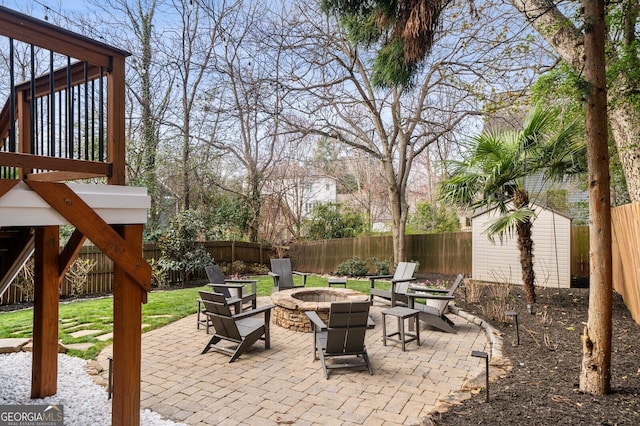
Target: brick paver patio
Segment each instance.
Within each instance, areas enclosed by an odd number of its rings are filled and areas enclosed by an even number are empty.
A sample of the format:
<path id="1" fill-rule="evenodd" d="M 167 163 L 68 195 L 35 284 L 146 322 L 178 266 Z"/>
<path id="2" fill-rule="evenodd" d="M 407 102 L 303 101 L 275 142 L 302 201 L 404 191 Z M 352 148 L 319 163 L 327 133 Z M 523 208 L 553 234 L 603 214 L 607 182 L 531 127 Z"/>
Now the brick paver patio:
<path id="1" fill-rule="evenodd" d="M 228 364 L 229 356 L 216 352 L 200 353 L 209 338 L 202 327 L 196 331 L 196 316 L 190 316 L 162 328 L 142 334 L 142 385 L 141 405 L 175 421 L 193 425 L 276 425 L 283 424 L 306 425 L 320 424 L 343 425 L 420 425 L 424 417 L 442 400 L 449 398 L 468 381 L 484 374 L 484 361 L 470 356 L 472 350 L 489 351 L 490 345 L 483 329 L 458 316 L 449 315 L 459 328 L 456 335 L 422 328 L 420 348 L 412 341 L 404 353 L 399 343 L 382 344 L 381 310 L 390 306 L 377 301 L 371 308 L 371 315 L 377 326 L 367 333 L 366 345 L 374 370 L 373 377 L 364 369 L 333 370 L 328 380 L 324 378 L 320 362 L 312 359 L 312 334 L 292 331 L 271 324 L 271 349 L 265 351 L 261 341 L 232 364 Z M 110 349 L 105 349 L 98 359 L 104 364 Z M 268 297 L 259 299 L 258 304 L 271 303 Z"/>

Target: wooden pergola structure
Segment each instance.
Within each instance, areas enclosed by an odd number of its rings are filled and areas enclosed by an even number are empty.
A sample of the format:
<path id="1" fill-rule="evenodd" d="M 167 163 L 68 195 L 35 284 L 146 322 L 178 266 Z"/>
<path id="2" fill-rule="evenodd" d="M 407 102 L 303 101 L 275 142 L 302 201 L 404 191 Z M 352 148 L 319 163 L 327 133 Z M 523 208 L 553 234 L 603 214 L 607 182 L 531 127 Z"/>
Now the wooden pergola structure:
<path id="1" fill-rule="evenodd" d="M 114 308 L 112 425 L 140 424 L 141 309 L 151 285 L 151 269 L 142 256 L 142 234 L 149 204 L 145 189 L 125 187 L 125 59 L 129 53 L 0 6 L 0 32 L 9 62 L 6 74 L 10 80 L 0 82 L 7 99 L 0 112 L 0 292 L 5 288 L 30 254 L 34 253 L 35 277 L 33 332 L 32 399 L 57 394 L 58 312 L 60 283 L 87 238 L 114 261 L 113 304 Z M 60 249 L 60 225 L 71 224 L 76 229 L 64 248 Z M 90 184 L 67 183 L 80 179 L 93 179 Z"/>

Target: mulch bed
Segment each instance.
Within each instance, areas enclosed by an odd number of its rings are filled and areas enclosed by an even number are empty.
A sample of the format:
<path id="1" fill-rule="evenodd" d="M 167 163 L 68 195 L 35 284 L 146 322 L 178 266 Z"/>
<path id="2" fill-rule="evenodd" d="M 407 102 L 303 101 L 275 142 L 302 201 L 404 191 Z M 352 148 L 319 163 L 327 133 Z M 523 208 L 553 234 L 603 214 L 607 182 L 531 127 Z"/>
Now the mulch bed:
<path id="1" fill-rule="evenodd" d="M 478 302 L 468 303 L 465 310 L 488 321 L 503 334 L 503 355 L 511 361 L 512 368 L 491 384 L 488 403 L 484 389 L 476 390 L 470 398 L 457 405 L 453 405 L 445 412 L 432 415 L 432 422 L 436 425 L 640 425 L 640 327 L 632 318 L 619 295 L 614 293 L 611 382 L 612 393 L 606 396 L 593 396 L 579 391 L 579 377 L 582 354 L 581 335 L 587 320 L 589 290 L 584 288 L 562 289 L 537 289 L 538 299 L 535 315 L 528 314 L 522 287 L 512 286 L 508 298 L 498 299 L 485 287 Z M 516 345 L 516 329 L 512 318 L 495 319 L 493 312 L 505 307 L 518 311 L 520 345 Z M 464 294 L 458 290 L 456 304 L 464 308 Z"/>

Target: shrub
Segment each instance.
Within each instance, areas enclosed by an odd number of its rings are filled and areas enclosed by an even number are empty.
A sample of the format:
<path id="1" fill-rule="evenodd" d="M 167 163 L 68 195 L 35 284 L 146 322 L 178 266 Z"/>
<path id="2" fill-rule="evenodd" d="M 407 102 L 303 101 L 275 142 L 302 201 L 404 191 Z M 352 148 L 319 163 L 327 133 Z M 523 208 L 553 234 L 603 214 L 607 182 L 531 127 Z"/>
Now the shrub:
<path id="1" fill-rule="evenodd" d="M 168 276 L 167 271 L 162 268 L 159 263 L 158 259 L 150 259 L 149 262 L 152 272 L 152 284 L 160 288 L 165 288 L 169 286 L 169 280 Z"/>
<path id="2" fill-rule="evenodd" d="M 374 257 L 370 258 L 370 262 L 374 265 L 375 275 L 389 275 L 390 263 L 388 260 L 378 260 L 377 258 Z"/>
<path id="3" fill-rule="evenodd" d="M 363 216 L 337 203 L 328 203 L 315 206 L 311 214 L 311 218 L 304 221 L 303 227 L 306 238 L 316 240 L 321 239 L 344 238 L 353 237 L 364 232 L 366 222 Z"/>
<path id="4" fill-rule="evenodd" d="M 34 301 L 34 261 L 32 256 L 23 266 L 14 280 L 14 284 L 21 292 L 23 296 L 22 297 L 24 301 Z"/>
<path id="5" fill-rule="evenodd" d="M 77 296 L 86 293 L 89 274 L 97 264 L 97 262 L 91 259 L 81 258 L 77 258 L 69 269 L 65 277 L 71 284 L 71 291 L 73 296 Z"/>
<path id="6" fill-rule="evenodd" d="M 351 259 L 347 260 L 338 265 L 336 269 L 336 275 L 343 275 L 355 277 L 368 275 L 369 268 L 366 261 L 360 259 L 358 257 Z"/>
<path id="7" fill-rule="evenodd" d="M 214 263 L 213 259 L 198 240 L 204 229 L 204 225 L 202 220 L 202 216 L 199 212 L 192 210 L 188 210 L 180 213 L 171 218 L 168 228 L 164 231 L 158 241 L 158 245 L 160 249 L 161 255 L 158 264 L 166 271 L 174 271 L 179 273 L 180 281 L 183 285 L 190 280 L 191 276 L 197 272 Z"/>

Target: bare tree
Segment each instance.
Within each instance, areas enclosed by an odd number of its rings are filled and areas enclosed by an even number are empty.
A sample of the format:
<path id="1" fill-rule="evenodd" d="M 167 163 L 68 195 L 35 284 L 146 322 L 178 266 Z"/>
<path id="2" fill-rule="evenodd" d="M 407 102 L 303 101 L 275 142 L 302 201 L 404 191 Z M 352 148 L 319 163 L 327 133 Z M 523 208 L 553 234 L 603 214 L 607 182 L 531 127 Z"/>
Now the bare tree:
<path id="1" fill-rule="evenodd" d="M 489 26 L 470 27 L 469 22 L 451 14 L 444 26 L 445 36 L 440 39 L 432 57 L 427 60 L 421 73 L 416 77 L 414 86 L 397 85 L 388 89 L 377 89 L 372 83 L 371 53 L 354 45 L 333 19 L 321 18 L 313 11 L 301 7 L 290 15 L 295 18 L 290 31 L 292 51 L 296 54 L 295 63 L 299 65 L 289 73 L 289 86 L 296 96 L 289 98 L 288 106 L 307 119 L 289 125 L 301 132 L 331 138 L 376 159 L 387 185 L 388 204 L 391 211 L 395 262 L 405 260 L 404 234 L 408 212 L 407 187 L 415 160 L 431 145 L 452 132 L 463 132 L 469 118 L 479 114 L 479 100 L 490 95 L 483 90 L 488 85 L 496 86 L 509 72 L 496 50 L 481 51 L 491 46 L 490 40 L 496 37 Z"/>
<path id="2" fill-rule="evenodd" d="M 166 0 L 108 0 L 104 1 L 88 0 L 101 13 L 87 14 L 77 17 L 76 21 L 86 34 L 93 34 L 96 28 L 112 43 L 131 52 L 132 56 L 127 63 L 127 94 L 127 171 L 129 183 L 145 185 L 151 199 L 150 224 L 157 224 L 160 214 L 160 193 L 157 176 L 158 150 L 164 129 L 162 125 L 166 115 L 172 91 L 174 75 L 167 65 L 168 58 L 164 55 L 161 48 L 164 42 L 158 31 L 159 22 L 158 13 L 162 14 L 167 6 Z"/>
<path id="3" fill-rule="evenodd" d="M 244 184 L 240 194 L 252 213 L 247 232 L 249 241 L 257 242 L 261 225 L 262 195 L 264 185 L 278 158 L 284 157 L 285 146 L 292 140 L 281 134 L 282 88 L 278 83 L 281 70 L 280 60 L 282 52 L 278 41 L 278 31 L 274 28 L 279 19 L 278 11 L 271 11 L 265 1 L 246 2 L 229 12 L 221 25 L 216 28 L 218 39 L 222 41 L 217 52 L 215 71 L 218 76 L 219 85 L 207 95 L 209 107 L 217 116 L 215 131 L 210 132 L 209 146 L 228 154 L 228 161 L 235 173 L 243 176 Z M 272 38 L 276 43 L 269 45 L 264 43 L 265 38 Z M 236 192 L 234 188 L 223 188 Z"/>
<path id="4" fill-rule="evenodd" d="M 176 138 L 180 146 L 180 160 L 181 210 L 191 209 L 191 192 L 193 169 L 198 166 L 192 161 L 194 146 L 198 139 L 197 127 L 202 124 L 202 117 L 196 109 L 202 93 L 214 87 L 217 82 L 212 77 L 211 71 L 215 54 L 215 49 L 220 43 L 220 24 L 227 10 L 226 3 L 222 2 L 222 7 L 211 14 L 207 4 L 184 0 L 172 0 L 173 15 L 181 24 L 175 29 L 168 29 L 164 32 L 166 55 L 172 58 L 172 64 L 176 73 L 178 107 L 172 110 L 172 117 L 169 118 L 170 124 L 176 131 Z"/>

